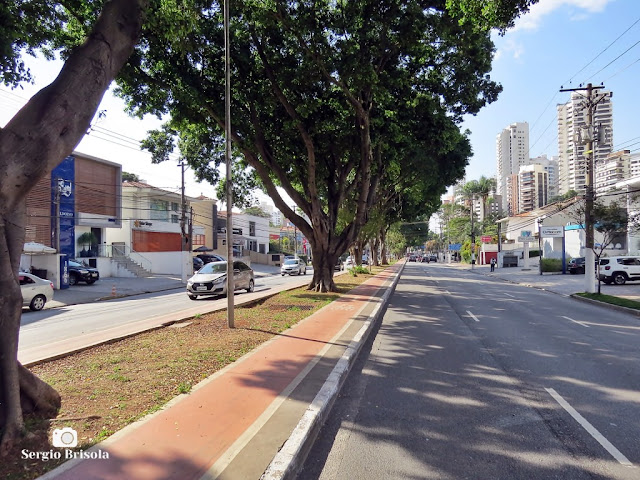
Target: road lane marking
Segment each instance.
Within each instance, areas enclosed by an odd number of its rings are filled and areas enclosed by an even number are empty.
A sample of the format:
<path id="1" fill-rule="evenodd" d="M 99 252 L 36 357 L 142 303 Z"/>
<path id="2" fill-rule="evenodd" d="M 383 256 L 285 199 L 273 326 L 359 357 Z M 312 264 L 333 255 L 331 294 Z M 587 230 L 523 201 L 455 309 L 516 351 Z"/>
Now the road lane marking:
<path id="1" fill-rule="evenodd" d="M 582 322 L 578 321 L 566 316 L 562 316 L 562 318 L 564 318 L 582 326 L 586 328 L 590 328 L 589 325 L 587 325 Z"/>
<path id="2" fill-rule="evenodd" d="M 479 322 L 479 319 L 472 313 L 468 310 L 467 309 L 467 314 L 471 317 L 477 322 Z"/>
<path id="3" fill-rule="evenodd" d="M 544 388 L 576 421 L 622 465 L 629 466 L 634 466 L 631 462 L 613 445 L 592 425 L 579 413 L 561 396 L 552 388 Z"/>
<path id="4" fill-rule="evenodd" d="M 503 293 L 505 295 L 513 298 L 517 298 L 515 296 L 507 293 Z"/>

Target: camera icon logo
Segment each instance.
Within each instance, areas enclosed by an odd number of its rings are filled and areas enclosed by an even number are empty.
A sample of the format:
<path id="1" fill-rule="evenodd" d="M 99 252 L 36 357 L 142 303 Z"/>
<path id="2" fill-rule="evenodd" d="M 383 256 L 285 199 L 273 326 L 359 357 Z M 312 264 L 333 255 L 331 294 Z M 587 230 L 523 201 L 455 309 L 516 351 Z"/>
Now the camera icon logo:
<path id="1" fill-rule="evenodd" d="M 77 432 L 73 428 L 67 427 L 59 429 L 54 429 L 52 436 L 52 446 L 60 448 L 72 448 L 77 446 L 78 442 Z"/>

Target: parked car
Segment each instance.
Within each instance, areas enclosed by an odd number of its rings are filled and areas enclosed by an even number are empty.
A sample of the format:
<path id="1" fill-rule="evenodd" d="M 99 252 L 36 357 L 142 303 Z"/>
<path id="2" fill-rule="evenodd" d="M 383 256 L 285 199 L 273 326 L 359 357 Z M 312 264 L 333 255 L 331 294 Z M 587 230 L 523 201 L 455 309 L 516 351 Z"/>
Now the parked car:
<path id="1" fill-rule="evenodd" d="M 196 300 L 200 296 L 225 296 L 227 293 L 227 261 L 214 261 L 206 264 L 195 274 L 188 280 L 186 289 L 188 297 L 192 300 Z M 245 290 L 250 293 L 254 291 L 254 271 L 242 261 L 233 261 L 234 273 L 234 290 Z"/>
<path id="2" fill-rule="evenodd" d="M 80 282 L 85 282 L 87 285 L 91 285 L 100 279 L 99 271 L 95 268 L 90 267 L 75 260 L 68 260 L 69 285 L 75 285 Z"/>
<path id="3" fill-rule="evenodd" d="M 193 266 L 193 271 L 196 272 L 201 269 L 203 265 L 204 267 L 204 263 L 203 260 L 196 256 L 192 258 Z"/>
<path id="4" fill-rule="evenodd" d="M 617 285 L 622 285 L 629 281 L 640 280 L 640 256 L 618 256 L 610 257 L 600 258 L 599 271 L 599 279 L 608 284 L 614 283 Z"/>
<path id="5" fill-rule="evenodd" d="M 410 262 L 415 262 L 417 261 L 417 257 L 415 255 L 411 255 L 410 254 L 408 262 L 409 261 Z"/>
<path id="6" fill-rule="evenodd" d="M 355 264 L 355 263 L 352 256 L 348 256 L 344 263 L 344 267 L 348 269 L 348 268 L 352 268 Z"/>
<path id="7" fill-rule="evenodd" d="M 281 267 L 281 275 L 283 276 L 287 274 L 291 275 L 295 274 L 298 275 L 302 274 L 306 275 L 306 264 L 303 259 L 297 258 L 291 259 L 286 259 Z"/>
<path id="8" fill-rule="evenodd" d="M 47 302 L 53 300 L 53 283 L 49 280 L 38 277 L 30 273 L 20 272 L 19 275 L 19 279 L 23 301 L 23 306 L 28 306 L 31 310 L 36 311 L 42 310 L 46 303 Z"/>
<path id="9" fill-rule="evenodd" d="M 430 257 L 428 255 L 424 255 L 423 257 L 422 255 L 421 262 L 424 263 L 429 263 L 430 261 Z"/>
<path id="10" fill-rule="evenodd" d="M 201 254 L 196 255 L 196 257 L 201 259 L 205 265 L 206 264 L 213 262 L 217 262 L 221 261 L 226 263 L 227 259 L 221 256 L 216 254 L 203 253 Z"/>
<path id="11" fill-rule="evenodd" d="M 337 260 L 335 265 L 334 266 L 334 270 L 339 271 L 345 270 L 344 269 L 344 264 L 341 258 L 339 257 Z"/>
<path id="12" fill-rule="evenodd" d="M 577 258 L 572 258 L 569 262 L 567 269 L 570 274 L 585 274 L 585 257 L 575 257 Z"/>
<path id="13" fill-rule="evenodd" d="M 433 262 L 437 262 L 438 258 L 437 259 L 437 255 L 433 254 L 429 256 L 430 261 Z"/>

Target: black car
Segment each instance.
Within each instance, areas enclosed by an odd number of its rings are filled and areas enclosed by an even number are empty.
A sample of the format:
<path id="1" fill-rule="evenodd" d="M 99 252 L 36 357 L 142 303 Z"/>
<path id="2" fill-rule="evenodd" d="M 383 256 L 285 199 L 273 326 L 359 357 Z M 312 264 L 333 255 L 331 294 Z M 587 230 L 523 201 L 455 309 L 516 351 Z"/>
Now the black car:
<path id="1" fill-rule="evenodd" d="M 201 259 L 204 263 L 205 264 L 213 262 L 222 261 L 227 261 L 226 258 L 216 254 L 199 254 L 195 257 Z"/>
<path id="2" fill-rule="evenodd" d="M 73 260 L 69 260 L 68 263 L 69 285 L 75 285 L 80 282 L 84 282 L 89 285 L 93 284 L 100 278 L 99 271 L 95 268 L 90 267 Z"/>
<path id="3" fill-rule="evenodd" d="M 429 258 L 431 262 L 437 262 L 438 258 L 437 259 L 437 255 L 433 254 L 429 256 Z"/>
<path id="4" fill-rule="evenodd" d="M 339 257 L 337 260 L 336 264 L 334 266 L 334 270 L 337 271 L 342 271 L 344 268 L 344 264 L 343 260 Z"/>
<path id="5" fill-rule="evenodd" d="M 197 257 L 193 257 L 192 259 L 193 265 L 193 271 L 196 272 L 201 268 L 204 266 L 204 261 L 201 259 Z"/>
<path id="6" fill-rule="evenodd" d="M 571 259 L 568 265 L 568 270 L 570 274 L 585 274 L 585 257 L 577 257 Z"/>

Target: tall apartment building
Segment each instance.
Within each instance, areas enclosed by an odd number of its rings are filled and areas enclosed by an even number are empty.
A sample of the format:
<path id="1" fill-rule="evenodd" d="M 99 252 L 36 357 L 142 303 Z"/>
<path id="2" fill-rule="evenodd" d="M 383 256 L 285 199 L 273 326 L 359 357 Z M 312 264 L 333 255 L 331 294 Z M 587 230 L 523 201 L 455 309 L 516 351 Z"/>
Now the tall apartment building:
<path id="1" fill-rule="evenodd" d="M 508 215 L 512 215 L 517 207 L 517 196 L 514 196 L 513 188 L 510 188 L 510 176 L 518 174 L 520 167 L 529 164 L 529 126 L 527 122 L 517 122 L 511 124 L 500 132 L 496 138 L 497 177 L 496 175 L 497 185 L 496 194 L 502 197 L 503 201 L 502 208 Z"/>
<path id="2" fill-rule="evenodd" d="M 570 101 L 557 106 L 558 118 L 558 151 L 559 187 L 558 194 L 562 195 L 570 190 L 580 191 L 584 189 L 587 177 L 587 161 L 584 155 L 587 146 L 580 141 L 586 127 L 587 111 L 584 93 L 578 92 L 572 92 Z M 613 142 L 613 122 L 611 98 L 608 91 L 600 90 L 593 94 L 603 98 L 596 105 L 593 117 L 593 127 L 607 131 L 608 142 L 594 142 L 594 165 L 604 161 L 611 151 L 611 146 Z"/>
<path id="3" fill-rule="evenodd" d="M 532 165 L 541 165 L 548 176 L 548 189 L 546 193 L 549 200 L 558 195 L 558 158 L 556 155 L 550 159 L 545 155 L 538 156 L 540 157 L 531 158 L 530 163 Z"/>
<path id="4" fill-rule="evenodd" d="M 548 193 L 549 189 L 548 180 L 549 176 L 543 165 L 539 164 L 532 164 L 521 167 L 518 174 L 518 213 L 528 212 L 544 206 L 548 203 Z"/>
<path id="5" fill-rule="evenodd" d="M 617 183 L 640 175 L 640 153 L 631 154 L 630 150 L 622 150 L 609 154 L 604 161 L 598 162 L 595 166 L 595 173 L 594 180 L 596 193 L 604 193 L 614 189 Z"/>

